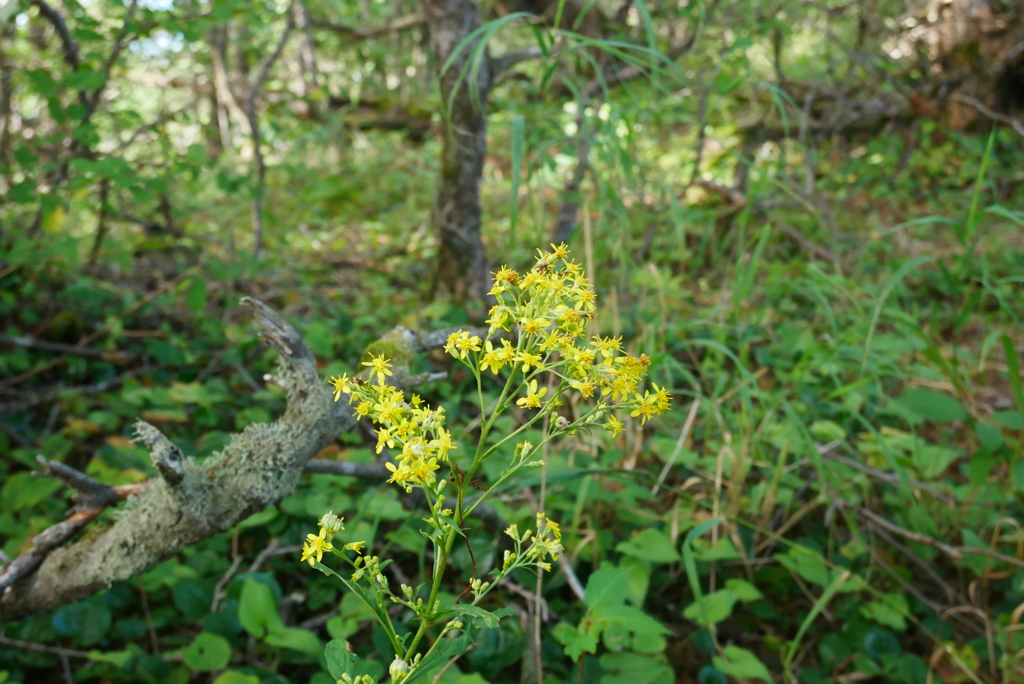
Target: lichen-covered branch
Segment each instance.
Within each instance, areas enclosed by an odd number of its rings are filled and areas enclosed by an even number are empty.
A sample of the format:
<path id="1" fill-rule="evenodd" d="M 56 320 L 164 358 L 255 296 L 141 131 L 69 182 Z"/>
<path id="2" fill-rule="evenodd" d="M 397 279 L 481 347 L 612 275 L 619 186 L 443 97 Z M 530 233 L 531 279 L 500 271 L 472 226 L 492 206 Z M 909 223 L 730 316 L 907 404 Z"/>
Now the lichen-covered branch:
<path id="1" fill-rule="evenodd" d="M 34 573 L 19 578 L 0 595 L 0 623 L 76 601 L 121 581 L 136 576 L 193 544 L 234 526 L 237 522 L 274 503 L 293 490 L 307 462 L 326 445 L 355 423 L 347 404 L 333 402 L 327 388 L 317 372 L 314 357 L 294 329 L 269 307 L 248 297 L 241 302 L 251 311 L 263 337 L 281 356 L 279 374 L 287 388 L 288 402 L 286 413 L 273 424 L 252 424 L 233 437 L 227 447 L 200 465 L 188 457 L 180 464 L 181 479 L 172 485 L 165 476 L 150 481 L 150 486 L 130 497 L 120 517 L 105 531 L 50 551 Z M 69 519 L 45 532 L 58 541 L 46 544 L 47 549 L 63 544 L 83 526 Z M 147 434 L 155 450 L 167 448 L 155 435 Z"/>
<path id="2" fill-rule="evenodd" d="M 48 474 L 75 488 L 78 494 L 72 516 L 37 535 L 30 550 L 9 563 L 0 574 L 0 624 L 70 603 L 142 573 L 189 546 L 225 530 L 291 493 L 303 473 L 334 473 L 381 481 L 389 474 L 382 464 L 353 464 L 311 459 L 337 436 L 355 426 L 355 416 L 346 402 L 333 402 L 329 388 L 317 371 L 315 357 L 292 326 L 271 308 L 252 298 L 243 298 L 241 304 L 248 309 L 258 327 L 260 338 L 280 355 L 280 366 L 274 377 L 287 391 L 287 407 L 282 417 L 270 424 L 252 424 L 233 437 L 226 448 L 200 464 L 186 455 L 155 427 L 140 421 L 135 426 L 138 441 L 147 447 L 160 476 L 139 484 L 110 487 L 53 461 L 44 463 Z M 384 354 L 393 360 L 396 385 L 411 386 L 423 378 L 409 376 L 409 364 L 416 353 L 442 346 L 449 331 L 419 333 L 399 326 L 368 347 L 367 353 Z M 75 535 L 108 505 L 128 499 L 116 522 L 103 532 L 73 541 Z"/>

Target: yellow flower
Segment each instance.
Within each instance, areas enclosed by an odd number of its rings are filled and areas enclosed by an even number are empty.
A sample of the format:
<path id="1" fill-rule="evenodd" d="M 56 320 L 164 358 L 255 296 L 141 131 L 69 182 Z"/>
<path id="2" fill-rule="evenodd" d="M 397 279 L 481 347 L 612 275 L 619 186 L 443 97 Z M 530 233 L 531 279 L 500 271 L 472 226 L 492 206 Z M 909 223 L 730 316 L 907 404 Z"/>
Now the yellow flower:
<path id="1" fill-rule="evenodd" d="M 551 245 L 555 258 L 564 259 L 569 255 L 570 251 L 567 245 L 563 242 L 558 245 L 552 244 Z"/>
<path id="2" fill-rule="evenodd" d="M 365 546 L 365 541 L 357 541 L 346 544 L 344 547 L 345 550 L 350 550 L 355 551 L 360 554 Z"/>
<path id="3" fill-rule="evenodd" d="M 444 351 L 457 358 L 466 359 L 469 351 L 480 351 L 482 339 L 477 336 L 471 336 L 463 330 L 450 334 L 444 347 Z"/>
<path id="4" fill-rule="evenodd" d="M 519 280 L 519 274 L 514 270 L 510 269 L 503 265 L 498 271 L 493 273 L 495 281 L 504 283 L 513 284 Z"/>
<path id="5" fill-rule="evenodd" d="M 307 562 L 313 567 L 314 561 L 321 562 L 324 552 L 328 552 L 333 550 L 332 544 L 326 540 L 326 536 L 327 532 L 326 528 L 321 528 L 319 535 L 309 533 L 304 543 L 300 562 Z"/>
<path id="6" fill-rule="evenodd" d="M 538 317 L 539 318 L 524 318 L 520 320 L 520 329 L 524 335 L 534 335 L 538 334 L 548 326 L 549 322 L 547 319 Z"/>
<path id="7" fill-rule="evenodd" d="M 370 367 L 372 371 L 377 377 L 379 384 L 383 385 L 385 381 L 385 376 L 391 376 L 394 374 L 389 370 L 390 362 L 383 355 L 375 356 L 371 353 L 370 357 L 370 361 L 361 363 L 364 366 Z"/>
<path id="8" fill-rule="evenodd" d="M 378 431 L 378 442 L 376 448 L 376 453 L 380 454 L 386 444 L 390 448 L 394 448 L 394 439 L 391 433 L 388 429 L 383 428 Z"/>
<path id="9" fill-rule="evenodd" d="M 489 340 L 485 342 L 485 352 L 480 364 L 480 370 L 483 371 L 491 370 L 491 372 L 496 373 L 506 364 L 499 356 L 499 352 L 494 351 L 491 341 Z"/>
<path id="10" fill-rule="evenodd" d="M 595 390 L 595 385 L 588 377 L 587 379 L 578 381 L 570 381 L 570 385 L 581 393 L 583 397 L 588 398 L 592 396 Z"/>
<path id="11" fill-rule="evenodd" d="M 542 357 L 539 355 L 523 351 L 519 353 L 515 359 L 522 363 L 522 369 L 525 374 L 532 366 L 538 369 L 541 369 L 541 363 Z"/>
<path id="12" fill-rule="evenodd" d="M 652 383 L 655 390 L 655 394 L 654 396 L 656 409 L 659 414 L 667 410 L 671 402 L 671 397 L 667 389 L 658 387 L 657 383 Z"/>
<path id="13" fill-rule="evenodd" d="M 614 437 L 624 431 L 624 426 L 614 415 L 610 415 L 607 422 L 602 426 Z"/>
<path id="14" fill-rule="evenodd" d="M 430 446 L 436 449 L 438 457 L 443 461 L 447 461 L 447 456 L 450 451 L 457 448 L 452 441 L 450 432 L 443 429 L 441 429 L 438 436 L 438 439 L 431 441 Z"/>
<path id="15" fill-rule="evenodd" d="M 527 390 L 527 396 L 521 398 L 517 400 L 517 405 L 529 408 L 540 408 L 541 404 L 541 400 L 547 391 L 547 387 L 543 387 L 538 390 L 538 386 L 537 380 L 532 380 L 528 383 Z"/>
<path id="16" fill-rule="evenodd" d="M 334 376 L 330 381 L 334 388 L 333 396 L 334 401 L 338 401 L 342 393 L 347 394 L 351 392 L 350 382 L 346 373 L 341 376 Z"/>
<path id="17" fill-rule="evenodd" d="M 645 394 L 642 398 L 639 394 L 635 394 L 638 403 L 630 415 L 634 417 L 640 416 L 642 420 L 642 425 L 646 424 L 647 420 L 658 414 L 657 407 L 657 396 L 651 396 L 649 392 L 645 392 Z"/>

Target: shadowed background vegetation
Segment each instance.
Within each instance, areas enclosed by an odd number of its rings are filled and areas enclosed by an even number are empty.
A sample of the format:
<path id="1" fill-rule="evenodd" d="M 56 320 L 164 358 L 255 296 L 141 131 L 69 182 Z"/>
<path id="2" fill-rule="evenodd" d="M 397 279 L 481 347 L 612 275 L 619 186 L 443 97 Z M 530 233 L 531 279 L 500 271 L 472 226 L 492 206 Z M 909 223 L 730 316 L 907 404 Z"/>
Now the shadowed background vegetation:
<path id="1" fill-rule="evenodd" d="M 651 378 L 674 393 L 674 409 L 646 427 L 634 418 L 621 436 L 579 435 L 548 450 L 546 474 L 492 500 L 502 520 L 524 523 L 541 501 L 565 532 L 566 559 L 538 584 L 525 573 L 498 595 L 517 611 L 433 680 L 445 683 L 896 682 L 1024 682 L 1024 529 L 1024 395 L 1019 357 L 1024 356 L 1024 23 L 1019 4 L 998 0 L 719 0 L 640 1 L 298 0 L 294 2 L 7 0 L 0 12 L 0 574 L 10 598 L 11 560 L 32 552 L 32 538 L 65 519 L 74 494 L 59 479 L 37 476 L 39 455 L 118 487 L 155 476 L 148 451 L 131 440 L 136 419 L 148 421 L 201 463 L 247 425 L 274 420 L 286 407 L 270 351 L 262 346 L 238 299 L 253 296 L 280 311 L 314 351 L 322 377 L 356 369 L 367 346 L 397 324 L 423 331 L 480 323 L 491 269 L 529 266 L 537 247 L 565 240 L 596 286 L 600 303 L 593 334 L 622 335 L 626 349 L 652 357 Z M 330 639 L 346 639 L 374 677 L 386 672 L 384 637 L 360 602 L 298 562 L 300 541 L 331 508 L 381 555 L 395 558 L 392 582 L 420 583 L 429 567 L 419 515 L 370 469 L 304 475 L 295 491 L 245 521 L 87 599 L 5 623 L 0 634 L 0 682 L 331 683 L 321 653 Z M 477 429 L 473 380 L 435 351 L 417 356 L 413 371 L 452 373 L 418 388 L 468 443 Z M 373 466 L 373 436 L 359 429 L 338 436 L 318 459 Z M 489 566 L 502 549 L 484 529 L 469 533 L 478 565 Z M 75 539 L 104 534 L 125 508 L 107 504 Z M 459 548 L 446 599 L 459 594 L 474 562 Z"/>

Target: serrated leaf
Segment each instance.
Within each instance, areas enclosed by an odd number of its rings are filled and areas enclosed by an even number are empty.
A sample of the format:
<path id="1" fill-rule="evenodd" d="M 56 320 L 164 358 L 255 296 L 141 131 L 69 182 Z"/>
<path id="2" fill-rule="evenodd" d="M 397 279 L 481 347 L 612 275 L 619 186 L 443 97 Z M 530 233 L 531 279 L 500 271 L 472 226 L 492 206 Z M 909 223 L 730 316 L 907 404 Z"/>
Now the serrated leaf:
<path id="1" fill-rule="evenodd" d="M 597 631 L 581 631 L 578 627 L 565 622 L 561 622 L 553 628 L 551 634 L 556 640 L 564 646 L 565 652 L 574 662 L 578 661 L 583 652 L 596 653 L 599 635 Z"/>

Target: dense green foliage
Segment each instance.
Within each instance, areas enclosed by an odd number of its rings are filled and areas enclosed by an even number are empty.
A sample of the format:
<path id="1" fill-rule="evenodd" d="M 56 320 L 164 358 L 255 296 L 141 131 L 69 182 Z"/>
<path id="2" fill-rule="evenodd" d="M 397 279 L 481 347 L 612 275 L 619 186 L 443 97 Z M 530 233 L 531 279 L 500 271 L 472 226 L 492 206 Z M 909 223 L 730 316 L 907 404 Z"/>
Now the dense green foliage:
<path id="1" fill-rule="evenodd" d="M 908 10 L 899 3 L 755 2 L 626 4 L 625 20 L 593 30 L 587 14 L 559 36 L 536 17 L 507 14 L 484 29 L 495 56 L 543 43 L 544 54 L 509 71 L 491 93 L 487 161 L 481 188 L 485 244 L 493 263 L 528 269 L 565 198 L 580 200 L 579 222 L 568 241 L 594 282 L 601 304 L 592 333 L 623 336 L 626 348 L 652 356 L 650 377 L 675 395 L 674 408 L 652 425 L 628 420 L 624 434 L 571 436 L 548 450 L 546 471 L 492 500 L 507 522 L 531 521 L 539 501 L 561 528 L 572 575 L 555 565 L 537 598 L 535 574 L 524 570 L 489 606 L 516 609 L 435 681 L 458 684 L 548 681 L 643 684 L 677 682 L 1011 682 L 1024 680 L 1020 630 L 1024 590 L 1024 377 L 1024 223 L 1020 135 L 984 118 L 965 128 L 938 114 L 886 114 L 880 125 L 857 126 L 856 103 L 904 97 L 928 77 L 913 55 L 889 58 Z M 0 82 L 7 104 L 0 149 L 0 479 L 0 551 L 13 559 L 70 508 L 70 495 L 54 480 L 31 475 L 39 453 L 114 485 L 153 477 L 148 453 L 130 440 L 132 422 L 147 419 L 200 461 L 225 445 L 229 434 L 282 411 L 285 393 L 266 378 L 275 361 L 235 305 L 246 294 L 275 306 L 301 332 L 328 376 L 356 370 L 367 346 L 396 324 L 426 330 L 473 323 L 477 312 L 437 292 L 431 212 L 446 124 L 421 26 L 362 36 L 358 31 L 296 30 L 255 99 L 267 172 L 261 184 L 246 125 L 215 94 L 214 46 L 227 40 L 226 66 L 239 94 L 258 79 L 298 4 L 67 2 L 59 7 L 77 47 L 77 66 L 35 2 L 0 7 Z M 231 531 L 201 542 L 142 576 L 86 600 L 6 626 L 0 638 L 0 682 L 331 683 L 340 640 L 348 640 L 368 675 L 386 673 L 387 638 L 363 604 L 328 578 L 299 565 L 298 545 L 328 509 L 411 584 L 429 581 L 423 514 L 404 510 L 396 487 L 346 477 L 307 474 L 296 492 Z M 476 381 L 438 352 L 415 359 L 413 371 L 452 371 L 449 378 L 417 388 L 429 403 L 444 406 L 455 438 L 476 443 Z M 312 17 L 365 29 L 404 17 L 416 6 L 310 0 Z M 476 528 L 468 534 L 476 559 L 456 545 L 441 599 L 453 602 L 476 565 L 493 567 L 505 547 Z M 320 457 L 371 463 L 375 440 L 358 431 L 341 435 Z M 593 67 L 608 63 L 646 72 L 603 93 Z M 563 191 L 586 138 L 590 167 L 576 193 Z M 318 82 L 298 67 L 305 34 L 317 53 Z M 91 355 L 13 344 L 12 336 L 87 348 Z M 658 57 L 699 27 L 695 46 L 675 62 Z M 254 258 L 253 198 L 262 198 L 263 250 Z M 117 507 L 106 510 L 83 534 L 101 534 Z M 816 108 L 831 86 L 833 111 Z M 111 69 L 112 45 L 126 43 Z"/>

